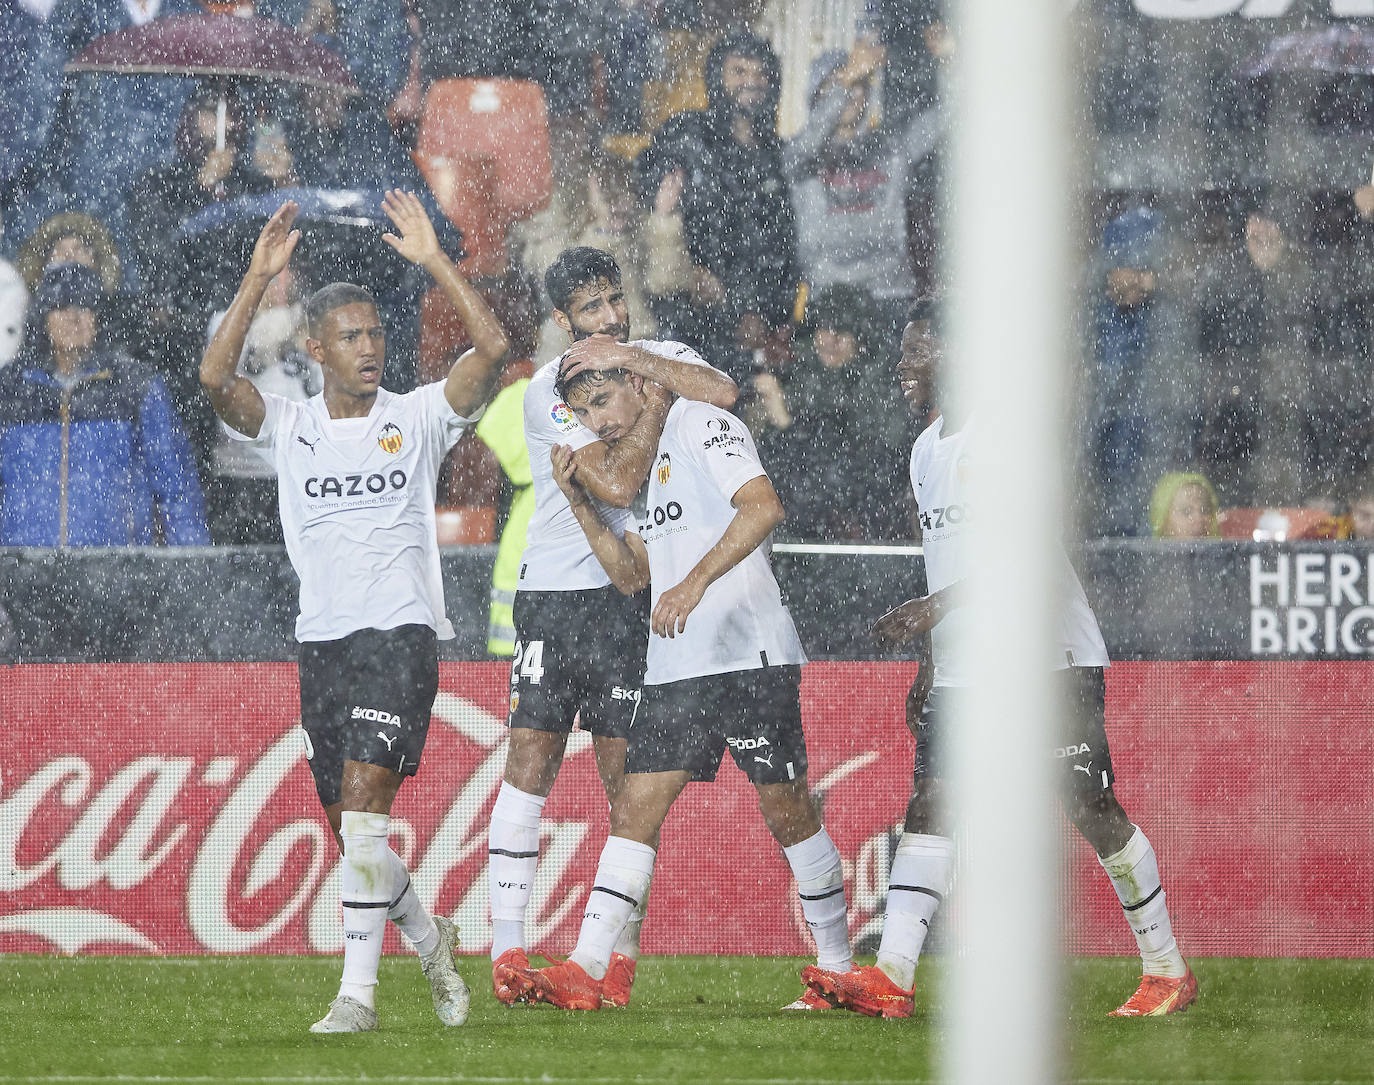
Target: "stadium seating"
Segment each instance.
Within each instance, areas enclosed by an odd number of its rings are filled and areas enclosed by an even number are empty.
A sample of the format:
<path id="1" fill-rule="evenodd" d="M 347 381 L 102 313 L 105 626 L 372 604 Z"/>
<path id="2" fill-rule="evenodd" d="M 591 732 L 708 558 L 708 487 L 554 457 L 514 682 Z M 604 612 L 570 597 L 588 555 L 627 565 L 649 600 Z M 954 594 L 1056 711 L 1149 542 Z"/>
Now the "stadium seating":
<path id="1" fill-rule="evenodd" d="M 1234 507 L 1220 510 L 1218 514 L 1218 527 L 1223 538 L 1250 540 L 1318 539 L 1335 537 L 1334 518 L 1320 509 L 1300 507 Z"/>
<path id="2" fill-rule="evenodd" d="M 417 135 L 416 162 L 444 212 L 463 232 L 468 255 L 461 266 L 468 276 L 491 276 L 503 274 L 508 266 L 507 235 L 510 226 L 547 207 L 554 187 L 546 108 L 542 90 L 536 83 L 510 79 L 448 79 L 436 81 L 427 92 Z"/>
<path id="3" fill-rule="evenodd" d="M 490 506 L 450 506 L 436 508 L 436 519 L 438 542 L 440 546 L 468 545 L 493 542 L 495 538 L 496 510 Z"/>

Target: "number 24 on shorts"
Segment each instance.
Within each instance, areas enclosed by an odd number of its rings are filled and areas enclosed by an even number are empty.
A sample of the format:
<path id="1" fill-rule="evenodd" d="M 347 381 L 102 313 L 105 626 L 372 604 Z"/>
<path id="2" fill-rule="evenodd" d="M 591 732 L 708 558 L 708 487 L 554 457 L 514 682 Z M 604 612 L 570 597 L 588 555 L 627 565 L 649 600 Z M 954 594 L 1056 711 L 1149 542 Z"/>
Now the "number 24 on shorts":
<path id="1" fill-rule="evenodd" d="M 535 685 L 539 685 L 544 672 L 543 659 L 544 642 L 540 640 L 525 642 L 516 642 L 513 653 L 512 668 L 512 685 L 525 678 Z"/>

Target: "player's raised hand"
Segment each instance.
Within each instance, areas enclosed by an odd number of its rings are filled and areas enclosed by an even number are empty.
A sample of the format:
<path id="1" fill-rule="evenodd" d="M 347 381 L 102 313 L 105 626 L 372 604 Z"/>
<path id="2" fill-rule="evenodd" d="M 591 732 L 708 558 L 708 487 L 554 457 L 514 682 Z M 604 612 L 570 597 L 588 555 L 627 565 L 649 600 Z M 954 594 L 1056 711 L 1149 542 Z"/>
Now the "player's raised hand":
<path id="1" fill-rule="evenodd" d="M 611 335 L 597 333 L 573 343 L 566 353 L 560 368 L 561 379 L 568 380 L 582 372 L 589 371 L 604 372 L 610 370 L 625 369 L 633 358 L 633 352 Z"/>
<path id="2" fill-rule="evenodd" d="M 679 633 L 685 632 L 688 616 L 700 602 L 705 590 L 704 586 L 698 586 L 697 578 L 689 574 L 682 582 L 662 594 L 653 609 L 651 616 L 651 629 L 654 634 L 672 639 Z"/>
<path id="3" fill-rule="evenodd" d="M 943 598 L 937 595 L 933 595 L 906 601 L 876 619 L 870 630 L 871 636 L 882 642 L 896 644 L 904 643 L 915 637 L 929 632 L 945 615 L 947 606 Z"/>
<path id="4" fill-rule="evenodd" d="M 405 258 L 424 267 L 442 254 L 432 222 L 423 204 L 413 193 L 397 189 L 387 190 L 381 207 L 400 234 L 384 233 L 382 239 Z"/>
<path id="5" fill-rule="evenodd" d="M 576 467 L 574 459 L 574 451 L 571 446 L 555 444 L 550 450 L 550 458 L 554 480 L 571 505 L 587 504 L 589 500 L 587 492 L 576 478 Z"/>
<path id="6" fill-rule="evenodd" d="M 263 276 L 269 280 L 285 269 L 300 238 L 300 231 L 292 228 L 299 206 L 293 201 L 287 201 L 281 205 L 264 226 L 255 244 L 248 273 Z"/>

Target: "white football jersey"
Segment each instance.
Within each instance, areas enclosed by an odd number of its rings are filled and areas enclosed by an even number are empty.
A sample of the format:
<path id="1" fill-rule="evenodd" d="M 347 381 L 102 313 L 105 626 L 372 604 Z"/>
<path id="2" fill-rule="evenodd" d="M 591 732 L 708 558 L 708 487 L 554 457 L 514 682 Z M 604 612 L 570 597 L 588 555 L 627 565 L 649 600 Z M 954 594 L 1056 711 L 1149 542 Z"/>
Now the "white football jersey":
<path id="1" fill-rule="evenodd" d="M 599 440 L 595 432 L 582 425 L 553 389 L 563 359 L 562 355 L 538 369 L 526 390 L 523 407 L 526 442 L 530 460 L 536 506 L 528 527 L 517 587 L 524 590 L 567 591 L 599 588 L 612 583 L 594 554 L 566 498 L 553 478 L 549 452 L 556 443 L 570 446 L 576 451 Z M 639 340 L 629 345 L 679 361 L 700 365 L 706 364 L 695 351 L 682 343 Z M 594 506 L 604 521 L 620 537 L 633 525 L 633 513 L 593 500 Z"/>
<path id="2" fill-rule="evenodd" d="M 644 541 L 650 564 L 652 602 L 656 605 L 663 592 L 679 584 L 696 564 L 718 542 L 737 512 L 730 500 L 745 483 L 765 474 L 748 428 L 735 415 L 703 403 L 678 400 L 670 410 L 634 529 Z M 650 634 L 645 685 L 657 685 L 708 675 L 805 662 L 806 657 L 770 566 L 771 537 L 710 586 L 687 619 L 685 631 L 671 639 Z"/>
<path id="3" fill-rule="evenodd" d="M 265 393 L 266 417 L 256 439 L 224 427 L 230 435 L 253 448 L 276 469 L 282 525 L 288 554 L 300 580 L 300 609 L 295 632 L 299 641 L 334 640 L 364 628 L 388 629 L 411 623 L 431 626 L 442 640 L 456 635 L 445 613 L 434 513 L 437 471 L 445 454 L 478 418 L 462 418 L 449 407 L 442 380 L 400 396 L 381 388 L 368 416 L 354 419 L 330 419 L 322 394 L 298 402 Z"/>
<path id="4" fill-rule="evenodd" d="M 969 464 L 968 437 L 976 431 L 972 422 L 948 438 L 942 437 L 943 419 L 942 415 L 921 433 L 914 444 L 910 464 L 911 481 L 919 512 L 928 589 L 931 594 L 968 577 L 966 535 L 970 519 L 977 512 L 966 503 Z M 1058 641 L 1052 660 L 1056 670 L 1071 666 L 1104 667 L 1110 664 L 1102 634 L 1081 585 L 1066 554 L 1060 551 L 1062 566 L 1058 571 L 1064 599 Z M 936 686 L 968 686 L 972 680 L 951 647 L 964 632 L 970 616 L 966 607 L 953 607 L 931 633 Z"/>

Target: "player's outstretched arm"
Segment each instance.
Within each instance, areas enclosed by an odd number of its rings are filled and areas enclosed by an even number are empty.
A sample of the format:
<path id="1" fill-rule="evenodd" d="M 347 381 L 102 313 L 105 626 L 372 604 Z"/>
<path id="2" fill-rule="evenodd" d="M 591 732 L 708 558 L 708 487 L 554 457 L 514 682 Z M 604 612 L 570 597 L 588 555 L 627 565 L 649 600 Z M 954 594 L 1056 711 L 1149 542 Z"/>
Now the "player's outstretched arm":
<path id="1" fill-rule="evenodd" d="M 727 410 L 731 409 L 738 398 L 739 390 L 735 382 L 728 375 L 709 366 L 667 357 L 619 341 L 609 336 L 597 334 L 578 341 L 569 348 L 560 367 L 560 375 L 566 380 L 581 372 L 592 371 L 624 370 L 638 375 L 661 386 L 680 398 L 702 402 Z"/>
<path id="2" fill-rule="evenodd" d="M 439 245 L 432 221 L 420 200 L 411 192 L 393 189 L 384 194 L 383 209 L 399 233 L 384 233 L 383 240 L 405 258 L 423 267 L 434 279 L 457 312 L 473 346 L 454 363 L 445 382 L 445 395 L 452 409 L 461 416 L 469 417 L 488 403 L 497 390 L 501 369 L 509 355 L 510 345 L 505 331 L 491 310 Z"/>
<path id="3" fill-rule="evenodd" d="M 579 482 L 593 496 L 609 505 L 619 508 L 629 508 L 648 475 L 673 399 L 663 387 L 645 383 L 646 406 L 630 429 L 612 445 L 599 441 L 586 445 L 574 454 Z"/>
<path id="4" fill-rule="evenodd" d="M 785 511 L 767 475 L 759 475 L 744 484 L 731 499 L 737 512 L 718 541 L 699 561 L 681 582 L 661 595 L 651 614 L 651 629 L 654 634 L 671 638 L 685 630 L 688 617 L 699 603 L 707 588 L 756 549 L 785 517 Z"/>
<path id="5" fill-rule="evenodd" d="M 638 535 L 617 536 L 605 523 L 591 502 L 589 495 L 577 479 L 577 467 L 571 446 L 555 445 L 549 450 L 554 479 L 566 497 L 594 553 L 617 589 L 627 596 L 643 589 L 650 582 L 647 553 Z"/>
<path id="6" fill-rule="evenodd" d="M 294 202 L 286 201 L 270 218 L 256 241 L 249 268 L 230 306 L 202 358 L 199 377 L 217 415 L 233 429 L 250 437 L 257 437 L 266 414 L 265 404 L 256 387 L 237 372 L 245 339 L 268 285 L 275 276 L 285 269 L 300 237 L 300 231 L 292 228 L 298 208 Z"/>

